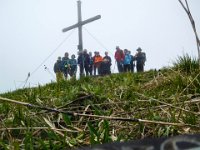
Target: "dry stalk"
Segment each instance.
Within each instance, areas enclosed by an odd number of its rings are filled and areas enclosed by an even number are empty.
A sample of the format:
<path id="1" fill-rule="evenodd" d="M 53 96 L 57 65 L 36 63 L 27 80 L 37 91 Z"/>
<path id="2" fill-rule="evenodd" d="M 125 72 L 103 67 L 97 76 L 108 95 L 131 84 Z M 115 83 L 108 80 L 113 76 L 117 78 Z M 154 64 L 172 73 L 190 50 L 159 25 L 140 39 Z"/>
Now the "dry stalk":
<path id="1" fill-rule="evenodd" d="M 165 105 L 157 106 L 158 108 L 162 106 L 163 107 L 169 106 L 170 107 L 181 110 L 187 112 L 191 113 L 195 115 L 200 115 L 199 111 L 198 113 L 196 112 L 192 112 L 194 111 L 187 110 L 183 108 L 174 106 L 174 105 L 166 103 L 167 102 L 163 102 L 153 98 L 149 98 L 142 94 L 138 93 L 137 94 L 141 95 L 141 96 L 149 99 L 149 103 L 151 100 L 156 101 L 162 104 L 163 104 Z M 200 100 L 196 100 L 193 102 L 200 102 Z M 187 103 L 192 102 L 190 101 L 186 101 L 188 102 L 184 102 Z M 183 104 L 185 103 L 180 103 Z"/>
<path id="2" fill-rule="evenodd" d="M 83 96 L 76 99 L 64 105 L 65 106 L 58 107 L 58 109 L 61 109 L 66 107 L 70 105 L 75 103 L 76 102 L 87 99 L 88 98 L 90 98 L 94 95 L 85 95 L 87 96 Z"/>
<path id="3" fill-rule="evenodd" d="M 188 86 L 184 88 L 186 89 L 182 89 L 184 90 L 179 94 L 181 95 L 185 92 L 192 83 L 194 83 L 195 80 L 199 77 L 200 73 L 198 74 L 194 77 L 194 79 L 189 83 L 191 84 L 186 85 Z"/>
<path id="4" fill-rule="evenodd" d="M 200 126 L 188 124 L 180 123 L 174 123 L 168 122 L 156 121 L 148 120 L 133 118 L 128 118 L 116 117 L 104 116 L 88 114 L 81 114 L 73 112 L 70 112 L 58 110 L 54 108 L 45 107 L 34 105 L 29 103 L 21 102 L 14 100 L 9 99 L 0 97 L 0 101 L 1 100 L 4 102 L 8 102 L 24 106 L 29 107 L 31 107 L 43 110 L 52 111 L 52 112 L 68 114 L 76 117 L 77 116 L 81 116 L 95 118 L 110 120 L 113 120 L 127 122 L 144 123 L 153 124 L 168 125 L 184 127 L 184 126 L 187 127 L 196 128 L 200 128 Z M 49 120 L 44 118 L 47 124 L 54 129 L 54 128 L 51 123 L 51 122 L 47 121 Z M 54 131 L 64 137 L 64 134 L 56 130 Z"/>
<path id="5" fill-rule="evenodd" d="M 65 129 L 61 129 L 48 127 L 16 127 L 14 128 L 1 128 L 0 131 L 4 131 L 17 130 L 29 130 L 27 129 L 32 130 L 49 130 L 47 129 L 55 130 L 63 132 L 67 132 L 65 131 L 73 133 L 77 133 L 80 131 L 66 129 L 65 127 Z"/>
<path id="6" fill-rule="evenodd" d="M 89 109 L 90 105 L 88 105 L 85 109 L 83 113 L 84 114 L 86 114 L 87 110 Z M 81 121 L 82 123 L 83 118 L 84 117 L 81 117 L 77 125 L 80 125 Z"/>
<path id="7" fill-rule="evenodd" d="M 187 0 L 185 0 L 185 6 L 182 1 L 183 0 L 178 0 L 183 8 L 187 14 L 191 23 L 193 29 L 196 39 L 197 48 L 198 54 L 199 66 L 200 68 L 200 42 L 196 28 L 195 22 L 193 18 L 188 4 Z"/>
<path id="8" fill-rule="evenodd" d="M 173 108 L 181 110 L 185 112 L 188 112 L 195 115 L 200 115 L 200 113 L 195 112 L 188 110 L 187 110 L 183 108 L 174 106 L 171 104 L 169 104 L 165 102 L 160 101 L 155 99 L 150 99 L 157 102 L 158 102 L 162 104 L 164 104 Z"/>

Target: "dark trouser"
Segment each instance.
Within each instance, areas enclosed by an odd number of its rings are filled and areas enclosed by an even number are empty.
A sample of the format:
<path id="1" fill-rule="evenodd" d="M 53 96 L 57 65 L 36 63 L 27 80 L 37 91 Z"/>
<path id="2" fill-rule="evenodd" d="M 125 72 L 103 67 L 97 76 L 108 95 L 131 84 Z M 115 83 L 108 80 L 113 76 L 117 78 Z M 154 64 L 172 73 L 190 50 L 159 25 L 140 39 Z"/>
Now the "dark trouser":
<path id="1" fill-rule="evenodd" d="M 101 71 L 99 67 L 94 66 L 94 75 L 97 75 L 97 72 L 99 76 Z"/>
<path id="2" fill-rule="evenodd" d="M 144 72 L 144 64 L 142 63 L 137 63 L 136 68 L 137 68 L 137 72 Z"/>
<path id="3" fill-rule="evenodd" d="M 102 62 L 97 62 L 99 63 L 95 63 L 94 66 L 94 75 L 97 75 L 97 71 L 98 71 L 98 75 L 100 75 L 100 68 L 99 70 L 101 63 Z"/>
<path id="4" fill-rule="evenodd" d="M 100 74 L 101 71 L 99 67 L 95 66 L 94 67 L 94 75 L 97 75 L 97 72 L 99 76 L 101 73 Z"/>
<path id="5" fill-rule="evenodd" d="M 119 73 L 123 72 L 123 65 L 121 61 L 117 61 L 117 65 Z"/>
<path id="6" fill-rule="evenodd" d="M 100 74 L 103 75 L 107 75 L 111 74 L 110 68 L 110 64 L 106 63 L 102 62 L 104 63 L 101 63 L 99 70 L 100 68 Z"/>
<path id="7" fill-rule="evenodd" d="M 68 75 L 68 70 L 66 68 L 63 72 L 64 77 L 67 81 Z"/>
<path id="8" fill-rule="evenodd" d="M 94 75 L 96 75 L 96 72 L 97 68 L 98 67 L 94 66 Z"/>
<path id="9" fill-rule="evenodd" d="M 130 72 L 130 64 L 124 64 L 124 72 Z"/>
<path id="10" fill-rule="evenodd" d="M 87 64 L 85 64 L 84 67 L 86 75 L 87 77 L 89 74 L 89 65 Z"/>
<path id="11" fill-rule="evenodd" d="M 81 64 L 79 65 L 80 71 L 80 76 L 83 76 L 84 74 L 84 68 L 83 64 Z"/>
<path id="12" fill-rule="evenodd" d="M 93 66 L 94 65 L 89 65 L 89 72 L 90 76 L 92 76 Z"/>
<path id="13" fill-rule="evenodd" d="M 70 76 L 73 77 L 71 76 L 76 76 L 76 68 L 72 67 L 70 71 Z"/>
<path id="14" fill-rule="evenodd" d="M 85 64 L 86 65 L 80 64 L 79 68 L 80 66 L 80 76 L 83 76 L 84 74 L 84 69 L 87 77 L 88 76 L 89 70 L 89 65 Z"/>
<path id="15" fill-rule="evenodd" d="M 134 70 L 135 64 L 133 63 L 131 63 L 130 66 L 130 70 L 133 74 Z"/>

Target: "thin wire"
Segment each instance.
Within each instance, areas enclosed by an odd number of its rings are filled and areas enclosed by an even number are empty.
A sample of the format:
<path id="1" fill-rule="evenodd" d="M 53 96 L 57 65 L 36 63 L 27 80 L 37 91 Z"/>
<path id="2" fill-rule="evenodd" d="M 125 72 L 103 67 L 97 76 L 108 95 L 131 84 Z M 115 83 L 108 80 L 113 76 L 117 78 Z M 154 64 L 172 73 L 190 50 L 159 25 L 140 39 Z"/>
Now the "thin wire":
<path id="1" fill-rule="evenodd" d="M 55 51 L 51 51 L 53 52 L 49 54 L 51 55 L 47 56 L 48 57 L 43 60 L 45 61 L 41 61 L 43 62 L 30 74 L 33 75 L 36 71 L 37 73 L 37 71 L 49 58 L 61 47 L 64 43 L 74 32 L 74 30 L 72 30 L 72 31 L 59 45 L 53 50 Z"/>
<path id="2" fill-rule="evenodd" d="M 98 39 L 90 32 L 84 27 L 82 28 L 86 30 L 85 31 L 98 43 L 101 47 L 102 45 L 102 49 L 103 48 L 107 51 L 108 51 L 108 47 L 107 49 L 106 46 Z"/>
<path id="3" fill-rule="evenodd" d="M 26 80 L 25 81 L 23 88 L 24 88 L 27 82 L 30 77 L 30 72 L 29 72 Z"/>
<path id="4" fill-rule="evenodd" d="M 33 72 L 28 74 L 28 76 L 24 82 L 19 86 L 19 88 L 22 87 L 23 83 L 24 84 L 23 89 L 26 85 L 26 84 L 31 76 L 36 73 L 41 66 L 56 52 L 65 42 L 70 36 L 71 38 L 71 36 L 74 32 L 76 30 L 72 30 L 70 34 L 55 48 L 50 54 L 50 55 L 47 56 L 42 62 Z"/>
<path id="5" fill-rule="evenodd" d="M 17 89 L 18 89 L 23 86 L 23 88 L 24 88 L 30 76 L 30 72 L 29 71 L 28 75 L 24 81 L 21 81 L 21 84 L 19 85 Z"/>
<path id="6" fill-rule="evenodd" d="M 54 80 L 56 79 L 54 75 L 46 65 L 44 65 L 45 69 L 44 67 L 45 71 L 46 71 L 51 75 Z"/>

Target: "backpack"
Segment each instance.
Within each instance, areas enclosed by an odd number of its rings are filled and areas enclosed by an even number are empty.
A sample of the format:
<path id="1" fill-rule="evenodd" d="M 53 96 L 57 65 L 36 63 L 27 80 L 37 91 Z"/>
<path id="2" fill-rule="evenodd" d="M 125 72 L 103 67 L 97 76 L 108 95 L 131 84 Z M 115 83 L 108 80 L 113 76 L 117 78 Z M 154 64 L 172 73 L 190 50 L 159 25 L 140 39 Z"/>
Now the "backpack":
<path id="1" fill-rule="evenodd" d="M 146 53 L 144 52 L 142 52 L 142 55 L 144 59 L 144 62 L 146 62 Z"/>

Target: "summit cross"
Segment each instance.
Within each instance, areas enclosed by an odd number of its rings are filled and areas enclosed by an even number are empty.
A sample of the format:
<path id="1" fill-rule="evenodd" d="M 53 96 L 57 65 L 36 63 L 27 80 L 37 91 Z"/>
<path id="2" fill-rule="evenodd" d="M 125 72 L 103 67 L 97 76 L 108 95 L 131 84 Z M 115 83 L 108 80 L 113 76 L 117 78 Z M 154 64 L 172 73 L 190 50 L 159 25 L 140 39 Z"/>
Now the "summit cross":
<path id="1" fill-rule="evenodd" d="M 81 5 L 81 1 L 79 0 L 77 1 L 78 15 L 78 23 L 77 23 L 73 25 L 63 29 L 63 30 L 61 31 L 66 32 L 73 29 L 78 28 L 78 33 L 79 41 L 78 50 L 81 51 L 83 50 L 83 45 L 82 30 L 82 26 L 89 23 L 99 19 L 102 17 L 99 15 L 96 16 L 83 21 L 82 20 Z"/>

